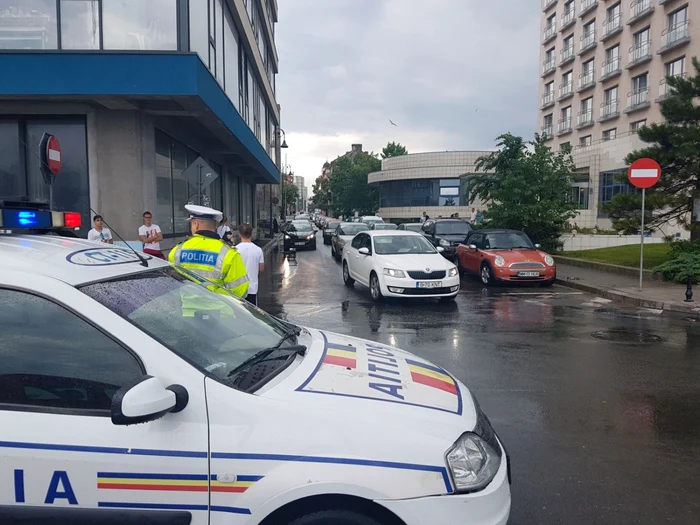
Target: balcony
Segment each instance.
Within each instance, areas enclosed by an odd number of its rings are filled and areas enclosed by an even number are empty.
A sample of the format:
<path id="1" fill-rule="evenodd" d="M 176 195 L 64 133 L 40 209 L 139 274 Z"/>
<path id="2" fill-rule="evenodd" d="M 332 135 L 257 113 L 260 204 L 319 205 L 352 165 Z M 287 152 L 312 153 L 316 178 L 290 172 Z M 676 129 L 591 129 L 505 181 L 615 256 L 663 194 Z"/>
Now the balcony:
<path id="1" fill-rule="evenodd" d="M 555 102 L 554 97 L 554 92 L 553 90 L 544 94 L 542 97 L 542 104 L 541 109 L 545 109 L 554 105 Z"/>
<path id="2" fill-rule="evenodd" d="M 638 110 L 646 108 L 650 106 L 649 97 L 649 91 L 648 87 L 628 93 L 628 102 L 627 107 L 624 111 L 625 114 L 631 113 Z"/>
<path id="3" fill-rule="evenodd" d="M 601 107 L 601 116 L 598 120 L 598 122 L 603 122 L 615 118 L 619 117 L 619 100 L 615 99 L 602 104 Z"/>
<path id="4" fill-rule="evenodd" d="M 557 135 L 560 136 L 572 132 L 572 121 L 571 117 L 567 117 L 559 120 L 558 123 L 558 130 Z"/>
<path id="5" fill-rule="evenodd" d="M 556 60 L 555 56 L 552 56 L 551 58 L 544 61 L 543 64 L 543 73 L 542 75 L 543 77 L 549 74 L 550 74 L 556 70 Z"/>
<path id="6" fill-rule="evenodd" d="M 630 69 L 651 60 L 652 58 L 652 53 L 651 40 L 648 40 L 631 47 L 629 51 L 629 60 L 626 69 Z"/>
<path id="7" fill-rule="evenodd" d="M 677 47 L 686 43 L 690 40 L 689 25 L 689 19 L 669 27 L 662 32 L 662 46 L 658 53 L 659 54 L 663 54 Z"/>
<path id="8" fill-rule="evenodd" d="M 573 44 L 561 50 L 561 57 L 559 66 L 561 67 L 571 62 L 575 59 L 575 53 L 574 46 Z"/>
<path id="9" fill-rule="evenodd" d="M 596 37 L 595 30 L 581 36 L 580 41 L 580 47 L 579 56 L 590 50 L 596 47 L 597 43 Z"/>
<path id="10" fill-rule="evenodd" d="M 559 90 L 559 94 L 558 101 L 564 100 L 573 96 L 573 82 L 569 81 L 560 85 Z"/>
<path id="11" fill-rule="evenodd" d="M 668 98 L 673 94 L 671 91 L 672 87 L 668 85 L 666 77 L 660 81 L 658 93 L 659 91 L 659 95 L 655 102 L 658 103 L 662 102 Z M 676 76 L 680 76 L 685 78 L 687 76 L 686 73 L 683 73 L 679 75 L 673 75 Z"/>
<path id="12" fill-rule="evenodd" d="M 654 6 L 652 0 L 636 0 L 631 4 L 630 15 L 627 24 L 630 25 L 634 23 L 643 19 L 654 11 Z"/>
<path id="13" fill-rule="evenodd" d="M 577 118 L 577 124 L 576 129 L 582 129 L 594 125 L 593 113 L 592 109 L 587 109 L 589 110 L 579 112 Z"/>
<path id="14" fill-rule="evenodd" d="M 573 3 L 571 8 L 563 13 L 561 19 L 561 26 L 560 30 L 562 31 L 574 24 L 576 20 L 575 5 Z"/>
<path id="15" fill-rule="evenodd" d="M 603 27 L 601 41 L 605 41 L 611 37 L 621 32 L 622 30 L 621 17 L 619 14 L 611 18 L 606 19 L 603 23 Z"/>
<path id="16" fill-rule="evenodd" d="M 547 140 L 553 138 L 553 126 L 551 125 L 546 125 L 541 128 L 541 135 Z"/>
<path id="17" fill-rule="evenodd" d="M 589 89 L 595 86 L 595 79 L 594 70 L 590 70 L 579 75 L 579 87 L 577 92 L 580 93 Z"/>
<path id="18" fill-rule="evenodd" d="M 598 0 L 581 0 L 581 9 L 578 17 L 582 17 L 595 9 L 598 5 Z"/>
<path id="19" fill-rule="evenodd" d="M 546 11 L 551 7 L 556 4 L 558 0 L 543 0 L 543 11 Z"/>
<path id="20" fill-rule="evenodd" d="M 543 35 L 543 44 L 545 44 L 552 40 L 556 35 L 557 33 L 556 27 L 556 23 L 555 23 L 545 28 Z"/>
<path id="21" fill-rule="evenodd" d="M 606 61 L 602 64 L 600 81 L 602 82 L 608 80 L 617 76 L 621 74 L 621 62 L 619 56 L 614 58 Z"/>

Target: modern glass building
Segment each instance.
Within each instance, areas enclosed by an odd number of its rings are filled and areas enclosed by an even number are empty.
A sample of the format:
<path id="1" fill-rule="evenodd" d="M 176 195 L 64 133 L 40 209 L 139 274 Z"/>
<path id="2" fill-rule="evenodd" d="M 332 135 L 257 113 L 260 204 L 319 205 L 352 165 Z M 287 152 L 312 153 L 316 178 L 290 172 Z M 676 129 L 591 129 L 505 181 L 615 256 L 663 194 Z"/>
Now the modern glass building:
<path id="1" fill-rule="evenodd" d="M 477 158 L 491 153 L 486 151 L 449 151 L 412 154 L 383 159 L 381 172 L 369 173 L 368 182 L 379 186 L 380 196 L 380 204 L 379 215 L 386 220 L 397 222 L 416 220 L 426 211 L 430 217 L 449 217 L 457 212 L 461 218 L 469 219 L 472 208 L 484 208 L 479 201 L 469 205 L 469 176 L 475 174 Z"/>
<path id="2" fill-rule="evenodd" d="M 56 135 L 62 148 L 62 168 L 56 179 L 53 202 L 55 209 L 81 210 L 86 233 L 90 223 L 90 207 L 99 213 L 127 240 L 136 240 L 143 210 L 150 210 L 166 236 L 166 249 L 187 234 L 184 205 L 192 201 L 222 209 L 233 226 L 245 221 L 259 226 L 259 233 L 268 226 L 279 195 L 280 110 L 275 95 L 278 61 L 274 35 L 278 10 L 276 0 L 0 0 L 0 200 L 20 197 L 48 201 L 49 189 L 42 177 L 39 144 L 44 133 Z M 183 178 L 182 171 L 201 156 L 219 177 L 202 192 Z"/>

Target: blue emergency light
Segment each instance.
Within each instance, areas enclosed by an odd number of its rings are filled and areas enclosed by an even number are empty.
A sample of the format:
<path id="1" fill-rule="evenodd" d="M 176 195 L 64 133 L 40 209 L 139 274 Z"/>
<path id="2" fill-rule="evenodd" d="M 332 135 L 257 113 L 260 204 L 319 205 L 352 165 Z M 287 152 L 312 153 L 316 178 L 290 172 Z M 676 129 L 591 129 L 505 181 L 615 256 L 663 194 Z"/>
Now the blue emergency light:
<path id="1" fill-rule="evenodd" d="M 52 228 L 52 217 L 51 212 L 40 210 L 5 209 L 3 209 L 2 212 L 2 227 L 9 229 L 48 228 Z"/>

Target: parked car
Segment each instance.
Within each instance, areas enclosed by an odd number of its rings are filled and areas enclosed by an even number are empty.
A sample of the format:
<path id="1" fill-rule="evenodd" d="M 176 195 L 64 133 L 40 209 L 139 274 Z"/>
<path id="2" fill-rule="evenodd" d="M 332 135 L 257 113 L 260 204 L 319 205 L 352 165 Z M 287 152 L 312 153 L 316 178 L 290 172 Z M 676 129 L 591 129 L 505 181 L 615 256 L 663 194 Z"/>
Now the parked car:
<path id="1" fill-rule="evenodd" d="M 371 224 L 370 229 L 371 230 L 387 231 L 388 230 L 397 230 L 398 228 L 399 227 L 395 224 L 382 222 L 384 223 L 378 223 L 376 222 Z"/>
<path id="2" fill-rule="evenodd" d="M 444 248 L 435 248 L 423 235 L 414 232 L 398 231 L 371 231 L 358 233 L 344 251 L 342 259 L 344 284 L 351 287 L 356 282 L 368 287 L 373 300 L 378 301 L 387 296 L 398 297 L 428 297 L 452 300 L 460 290 L 460 280 L 457 267 L 439 254 Z"/>
<path id="3" fill-rule="evenodd" d="M 523 232 L 515 230 L 497 229 L 472 230 L 464 245 L 457 246 L 455 261 L 461 273 L 466 273 L 479 276 L 485 286 L 501 282 L 513 283 L 520 282 L 538 282 L 546 286 L 552 285 L 556 279 L 556 267 L 554 259 L 548 254 L 540 249 L 540 245 L 532 243 L 529 237 Z"/>
<path id="4" fill-rule="evenodd" d="M 325 222 L 323 228 L 323 245 L 331 245 L 332 241 L 332 237 L 337 227 L 341 224 L 341 220 L 330 220 Z"/>
<path id="5" fill-rule="evenodd" d="M 363 216 L 359 221 L 370 226 L 375 223 L 383 223 L 384 221 L 381 217 L 377 216 Z"/>
<path id="6" fill-rule="evenodd" d="M 286 227 L 284 239 L 284 251 L 287 252 L 292 247 L 297 250 L 307 248 L 315 251 L 317 247 L 316 238 L 317 229 L 308 221 L 297 221 L 295 220 Z"/>
<path id="7" fill-rule="evenodd" d="M 472 228 L 470 224 L 460 219 L 429 219 L 422 225 L 422 234 L 436 247 L 440 247 L 444 248 L 442 255 L 448 259 L 453 260 L 456 248 L 460 243 L 464 243 Z"/>
<path id="8" fill-rule="evenodd" d="M 370 230 L 366 224 L 350 222 L 342 222 L 337 227 L 335 232 L 332 236 L 331 247 L 331 254 L 336 260 L 340 260 L 342 256 L 344 248 L 354 237 L 358 232 Z"/>
<path id="9" fill-rule="evenodd" d="M 422 223 L 401 223 L 403 224 L 399 224 L 397 229 L 401 231 L 408 231 L 421 232 L 422 228 Z"/>

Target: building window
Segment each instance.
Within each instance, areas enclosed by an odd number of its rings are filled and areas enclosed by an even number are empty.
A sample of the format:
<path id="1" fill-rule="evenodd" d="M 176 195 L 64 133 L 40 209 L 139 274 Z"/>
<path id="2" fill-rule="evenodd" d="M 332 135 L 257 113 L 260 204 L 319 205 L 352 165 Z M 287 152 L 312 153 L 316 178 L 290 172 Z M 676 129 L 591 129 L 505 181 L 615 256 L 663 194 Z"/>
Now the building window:
<path id="1" fill-rule="evenodd" d="M 680 76 L 684 75 L 684 58 L 686 57 L 682 57 L 670 62 L 665 64 L 665 77 L 674 76 Z"/>
<path id="2" fill-rule="evenodd" d="M 589 208 L 589 194 L 590 192 L 589 185 L 586 181 L 586 183 L 576 183 L 572 184 L 570 196 L 570 200 L 575 204 L 579 210 L 584 210 Z"/>
<path id="3" fill-rule="evenodd" d="M 571 148 L 571 143 L 569 142 L 564 142 L 560 144 L 560 151 L 564 151 L 567 150 Z"/>
<path id="4" fill-rule="evenodd" d="M 26 178 L 23 173 L 24 169 L 20 167 L 23 165 L 19 135 L 20 131 L 18 120 L 0 120 L 0 197 L 8 197 L 24 195 L 26 192 Z"/>
<path id="5" fill-rule="evenodd" d="M 604 172 L 600 172 L 599 196 L 598 203 L 599 205 L 598 218 L 607 218 L 607 214 L 601 211 L 600 205 L 611 202 L 615 195 L 633 193 L 634 189 L 622 178 L 627 173 L 627 169 Z"/>
<path id="6" fill-rule="evenodd" d="M 173 51 L 178 49 L 177 18 L 177 0 L 102 0 L 104 43 L 104 50 L 168 50 Z"/>
<path id="7" fill-rule="evenodd" d="M 648 120 L 644 119 L 642 120 L 636 121 L 631 123 L 630 125 L 630 129 L 633 133 L 637 133 L 640 128 L 646 126 Z"/>
<path id="8" fill-rule="evenodd" d="M 614 140 L 616 137 L 616 128 L 611 128 L 613 129 L 604 130 L 602 134 L 602 139 L 605 141 Z"/>
<path id="9" fill-rule="evenodd" d="M 92 50 L 100 49 L 100 15 L 99 2 L 95 0 L 61 0 L 60 4 L 61 36 L 61 49 Z"/>
<path id="10" fill-rule="evenodd" d="M 224 84 L 226 92 L 231 101 L 240 113 L 239 79 L 239 67 L 238 34 L 231 14 L 227 6 L 225 9 L 224 38 L 224 53 L 225 57 L 224 78 Z"/>
<path id="11" fill-rule="evenodd" d="M 580 137 L 579 142 L 579 146 L 582 147 L 586 147 L 591 145 L 592 143 L 592 138 L 591 134 L 586 136 Z"/>
<path id="12" fill-rule="evenodd" d="M 57 32 L 57 25 L 56 0 L 1 0 L 0 5 L 0 44 L 0 49 L 40 50 L 57 49 L 58 45 Z"/>

